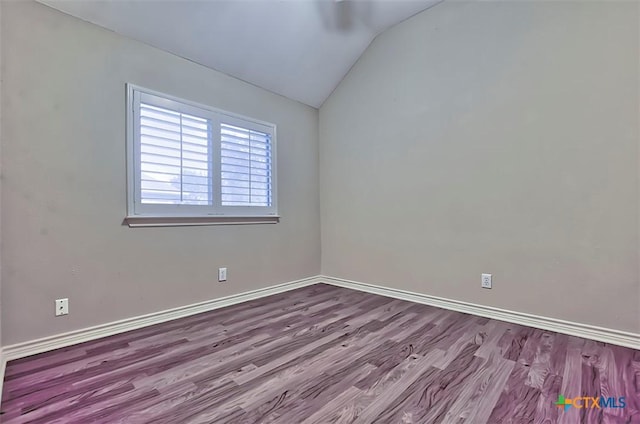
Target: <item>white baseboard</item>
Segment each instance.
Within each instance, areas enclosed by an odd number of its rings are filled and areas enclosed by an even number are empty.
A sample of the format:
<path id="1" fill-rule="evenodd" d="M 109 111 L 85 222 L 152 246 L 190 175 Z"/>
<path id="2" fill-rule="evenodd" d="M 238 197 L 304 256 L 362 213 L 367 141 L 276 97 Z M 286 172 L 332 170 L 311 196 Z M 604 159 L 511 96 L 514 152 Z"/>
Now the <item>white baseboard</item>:
<path id="1" fill-rule="evenodd" d="M 4 377 L 4 365 L 8 361 L 89 341 L 116 334 L 205 312 L 295 289 L 311 285 L 320 282 L 316 276 L 307 278 L 252 291 L 162 311 L 82 329 L 3 347 L 0 365 L 2 373 L 0 377 Z"/>
<path id="2" fill-rule="evenodd" d="M 604 342 L 640 350 L 640 334 L 627 332 L 567 321 L 507 310 L 427 295 L 338 278 L 325 276 L 320 276 L 319 281 L 333 285 L 365 292 L 433 306 L 441 308 L 513 323 L 541 329 Z"/>
<path id="3" fill-rule="evenodd" d="M 640 334 L 632 333 L 507 310 L 443 298 L 327 276 L 316 276 L 230 296 L 131 318 L 3 347 L 0 351 L 0 394 L 6 364 L 8 361 L 85 342 L 208 311 L 319 283 L 325 283 L 337 286 L 433 306 L 489 318 L 600 341 L 640 350 Z"/>
<path id="4" fill-rule="evenodd" d="M 0 403 L 1 401 L 2 394 L 3 392 L 3 388 L 4 378 L 7 362 L 6 358 L 4 354 L 3 349 L 0 348 Z"/>

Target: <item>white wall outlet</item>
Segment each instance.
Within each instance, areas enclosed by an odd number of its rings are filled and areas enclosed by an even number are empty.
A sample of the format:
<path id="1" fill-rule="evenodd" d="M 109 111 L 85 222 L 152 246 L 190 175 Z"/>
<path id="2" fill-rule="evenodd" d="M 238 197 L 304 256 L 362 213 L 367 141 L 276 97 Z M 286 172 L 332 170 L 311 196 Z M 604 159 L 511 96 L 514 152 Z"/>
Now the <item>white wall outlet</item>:
<path id="1" fill-rule="evenodd" d="M 492 274 L 485 274 L 483 273 L 481 277 L 481 287 L 484 288 L 491 289 L 492 287 Z"/>
<path id="2" fill-rule="evenodd" d="M 68 298 L 65 298 L 61 299 L 56 299 L 55 302 L 55 316 L 67 315 L 69 312 L 69 302 Z"/>
<path id="3" fill-rule="evenodd" d="M 227 268 L 219 268 L 218 275 L 218 280 L 219 282 L 223 282 L 227 280 Z"/>

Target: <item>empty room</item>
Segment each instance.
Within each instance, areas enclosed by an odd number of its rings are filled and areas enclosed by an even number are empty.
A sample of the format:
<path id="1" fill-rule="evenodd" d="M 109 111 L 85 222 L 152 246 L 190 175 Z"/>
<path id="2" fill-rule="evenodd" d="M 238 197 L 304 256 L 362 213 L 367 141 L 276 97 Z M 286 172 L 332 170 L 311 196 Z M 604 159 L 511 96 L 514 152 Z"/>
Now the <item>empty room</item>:
<path id="1" fill-rule="evenodd" d="M 281 0 L 0 0 L 0 423 L 82 424 L 143 423 L 163 424 L 488 423 L 640 423 L 640 1 Z"/>

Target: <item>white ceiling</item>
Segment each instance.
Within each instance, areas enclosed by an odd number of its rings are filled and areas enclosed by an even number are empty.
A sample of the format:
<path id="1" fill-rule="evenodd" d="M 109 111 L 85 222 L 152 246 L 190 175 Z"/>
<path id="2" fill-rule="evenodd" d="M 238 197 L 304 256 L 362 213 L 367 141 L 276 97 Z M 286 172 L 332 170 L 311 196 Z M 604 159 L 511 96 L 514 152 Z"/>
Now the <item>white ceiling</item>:
<path id="1" fill-rule="evenodd" d="M 342 79 L 377 34 L 415 14 L 432 6 L 442 0 L 167 0 L 103 0 L 91 1 L 69 0 L 38 0 L 61 11 L 246 81 L 271 91 L 314 107 L 319 107 Z"/>

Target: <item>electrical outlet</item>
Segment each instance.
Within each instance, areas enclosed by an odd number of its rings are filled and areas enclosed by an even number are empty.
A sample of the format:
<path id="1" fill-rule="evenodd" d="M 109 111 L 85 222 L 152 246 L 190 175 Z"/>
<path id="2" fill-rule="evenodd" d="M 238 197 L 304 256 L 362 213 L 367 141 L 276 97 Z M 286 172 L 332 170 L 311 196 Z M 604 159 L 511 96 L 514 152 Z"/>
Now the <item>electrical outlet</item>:
<path id="1" fill-rule="evenodd" d="M 69 312 L 69 302 L 68 298 L 65 298 L 61 299 L 56 299 L 55 302 L 55 316 L 67 315 Z"/>
<path id="2" fill-rule="evenodd" d="M 227 268 L 219 268 L 218 276 L 218 280 L 219 282 L 223 282 L 227 280 Z"/>
<path id="3" fill-rule="evenodd" d="M 483 273 L 481 277 L 481 287 L 484 288 L 491 289 L 492 287 L 492 274 L 485 274 Z"/>

